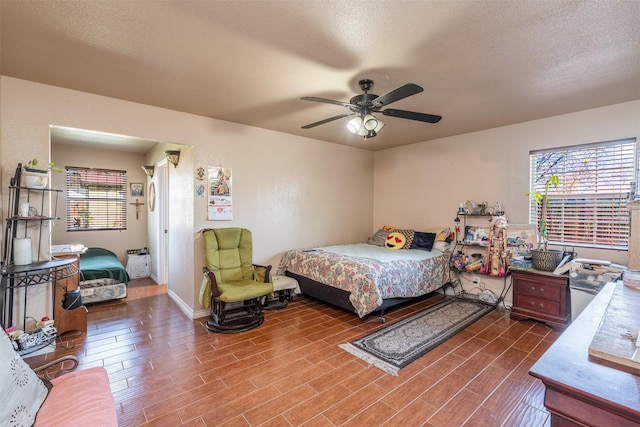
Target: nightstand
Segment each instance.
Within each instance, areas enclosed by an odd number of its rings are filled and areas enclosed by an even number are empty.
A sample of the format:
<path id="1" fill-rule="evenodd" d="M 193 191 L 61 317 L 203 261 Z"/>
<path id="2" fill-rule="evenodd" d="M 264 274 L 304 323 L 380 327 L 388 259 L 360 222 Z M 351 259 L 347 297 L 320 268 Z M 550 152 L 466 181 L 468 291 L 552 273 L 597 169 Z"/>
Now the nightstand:
<path id="1" fill-rule="evenodd" d="M 516 320 L 534 319 L 543 322 L 555 329 L 563 329 L 571 322 L 571 311 L 569 277 L 565 275 L 560 275 L 537 270 L 512 270 L 513 300 L 510 317 Z"/>

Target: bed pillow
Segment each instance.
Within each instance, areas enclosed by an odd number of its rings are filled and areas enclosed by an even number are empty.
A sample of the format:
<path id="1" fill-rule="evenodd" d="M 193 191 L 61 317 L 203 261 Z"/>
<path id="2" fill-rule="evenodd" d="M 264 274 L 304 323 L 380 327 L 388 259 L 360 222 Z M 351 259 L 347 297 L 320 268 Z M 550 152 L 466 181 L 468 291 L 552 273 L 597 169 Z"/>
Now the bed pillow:
<path id="1" fill-rule="evenodd" d="M 448 243 L 452 241 L 454 238 L 454 234 L 451 232 L 449 227 L 447 227 L 437 234 L 436 241 L 443 241 Z"/>
<path id="2" fill-rule="evenodd" d="M 453 246 L 451 242 L 440 241 L 436 241 L 433 247 L 433 249 L 437 250 L 441 252 L 447 252 L 452 250 L 452 246 Z"/>
<path id="3" fill-rule="evenodd" d="M 422 250 L 431 251 L 434 245 L 436 237 L 436 233 L 421 232 L 415 231 L 413 239 L 411 245 L 411 249 L 418 249 Z"/>
<path id="4" fill-rule="evenodd" d="M 410 249 L 414 237 L 415 231 L 406 229 L 395 229 L 386 237 L 385 246 L 389 249 Z"/>
<path id="5" fill-rule="evenodd" d="M 6 426 L 13 425 L 33 425 L 38 411 L 48 394 L 48 389 L 40 379 L 15 351 L 8 337 L 4 332 L 0 330 L 0 394 L 3 398 L 0 407 L 0 425 Z"/>
<path id="6" fill-rule="evenodd" d="M 380 246 L 385 246 L 385 242 L 387 237 L 389 233 L 389 231 L 384 229 L 379 229 L 370 237 L 367 243 L 371 245 Z"/>

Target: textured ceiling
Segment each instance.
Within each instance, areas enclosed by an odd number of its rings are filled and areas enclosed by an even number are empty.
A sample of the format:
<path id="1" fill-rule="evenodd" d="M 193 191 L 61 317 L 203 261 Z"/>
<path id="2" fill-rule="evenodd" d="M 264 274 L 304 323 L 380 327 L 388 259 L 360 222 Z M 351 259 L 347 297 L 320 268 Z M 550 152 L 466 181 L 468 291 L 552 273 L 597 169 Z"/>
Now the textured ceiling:
<path id="1" fill-rule="evenodd" d="M 231 1 L 1 1 L 0 5 L 0 72 L 4 75 L 347 145 L 376 150 L 634 100 L 640 98 L 640 1 L 525 1 L 333 1 L 329 0 Z M 300 100 L 305 95 L 344 101 L 361 92 L 357 82 L 364 77 L 376 81 L 372 92 L 381 95 L 410 81 L 423 87 L 425 91 L 389 105 L 394 108 L 444 116 L 437 125 L 382 116 L 387 125 L 377 137 L 365 140 L 346 131 L 346 118 L 305 130 L 301 126 L 350 111 L 342 106 Z"/>

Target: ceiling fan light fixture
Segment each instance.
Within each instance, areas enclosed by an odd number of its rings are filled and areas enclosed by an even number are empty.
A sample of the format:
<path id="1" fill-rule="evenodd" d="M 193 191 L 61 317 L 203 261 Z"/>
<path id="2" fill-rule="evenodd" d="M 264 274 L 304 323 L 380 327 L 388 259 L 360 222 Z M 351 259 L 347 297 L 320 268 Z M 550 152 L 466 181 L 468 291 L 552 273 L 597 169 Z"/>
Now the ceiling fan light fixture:
<path id="1" fill-rule="evenodd" d="M 364 126 L 366 130 L 374 130 L 378 126 L 378 122 L 376 118 L 372 115 L 370 114 L 366 114 L 363 119 L 363 126 Z"/>
<path id="2" fill-rule="evenodd" d="M 442 116 L 395 109 L 389 109 L 381 110 L 382 107 L 422 92 L 423 88 L 413 83 L 408 83 L 380 96 L 369 93 L 374 81 L 367 79 L 362 79 L 358 82 L 364 93 L 353 97 L 347 102 L 315 97 L 302 97 L 303 100 L 332 104 L 346 107 L 352 112 L 334 116 L 303 126 L 302 129 L 308 129 L 346 117 L 355 115 L 356 116 L 347 122 L 347 127 L 350 132 L 366 138 L 375 137 L 386 124 L 378 119 L 372 113 L 429 123 L 438 123 Z"/>
<path id="3" fill-rule="evenodd" d="M 358 133 L 359 130 L 362 126 L 362 119 L 358 116 L 348 121 L 347 125 L 347 129 L 351 132 L 354 133 Z"/>

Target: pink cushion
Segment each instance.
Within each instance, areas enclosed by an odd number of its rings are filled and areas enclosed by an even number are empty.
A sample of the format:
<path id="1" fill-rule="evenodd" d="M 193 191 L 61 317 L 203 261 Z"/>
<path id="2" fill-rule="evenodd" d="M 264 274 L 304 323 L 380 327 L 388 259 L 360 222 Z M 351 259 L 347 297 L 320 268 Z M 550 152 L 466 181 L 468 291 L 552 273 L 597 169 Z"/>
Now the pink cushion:
<path id="1" fill-rule="evenodd" d="M 114 400 L 112 395 L 108 376 L 106 370 L 101 367 L 94 367 L 66 374 L 52 380 L 53 387 L 37 415 L 35 426 L 45 426 L 49 427 L 58 426 L 70 427 L 74 426 L 85 427 L 89 425 L 100 426 L 118 426 Z"/>

